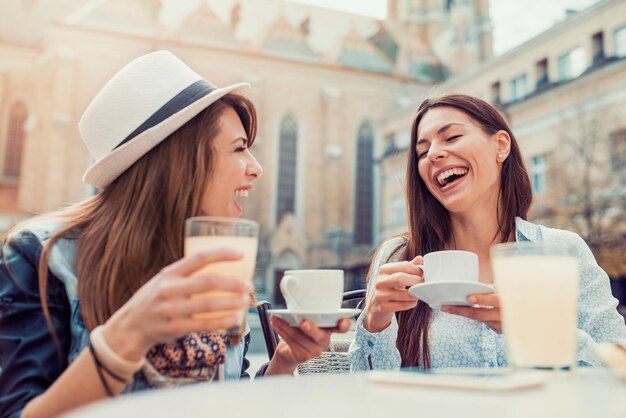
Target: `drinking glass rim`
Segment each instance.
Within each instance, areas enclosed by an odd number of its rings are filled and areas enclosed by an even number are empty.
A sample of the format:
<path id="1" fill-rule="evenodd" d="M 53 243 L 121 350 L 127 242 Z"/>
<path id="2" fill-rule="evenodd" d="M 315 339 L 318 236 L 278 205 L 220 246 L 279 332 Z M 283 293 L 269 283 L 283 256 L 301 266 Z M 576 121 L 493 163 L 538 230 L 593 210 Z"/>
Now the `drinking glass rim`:
<path id="1" fill-rule="evenodd" d="M 493 245 L 490 250 L 492 257 L 501 255 L 507 251 L 511 251 L 517 249 L 521 251 L 518 253 L 514 253 L 511 255 L 530 255 L 534 254 L 532 250 L 537 249 L 547 250 L 546 254 L 552 255 L 575 256 L 575 246 L 571 244 L 560 243 L 541 241 L 524 241 L 522 242 L 514 241 L 512 242 L 506 242 Z M 536 255 L 541 255 L 541 253 L 537 253 Z"/>
<path id="2" fill-rule="evenodd" d="M 259 223 L 256 221 L 250 219 L 234 217 L 212 216 L 196 216 L 185 219 L 186 224 L 193 222 L 210 222 L 208 221 L 228 224 L 238 224 L 258 227 Z"/>
<path id="3" fill-rule="evenodd" d="M 456 250 L 440 250 L 432 251 L 423 255 L 423 257 L 425 257 L 432 254 L 445 253 L 449 254 L 452 253 L 457 253 L 468 254 L 477 255 L 475 252 L 467 250 L 458 250 L 454 249 Z"/>

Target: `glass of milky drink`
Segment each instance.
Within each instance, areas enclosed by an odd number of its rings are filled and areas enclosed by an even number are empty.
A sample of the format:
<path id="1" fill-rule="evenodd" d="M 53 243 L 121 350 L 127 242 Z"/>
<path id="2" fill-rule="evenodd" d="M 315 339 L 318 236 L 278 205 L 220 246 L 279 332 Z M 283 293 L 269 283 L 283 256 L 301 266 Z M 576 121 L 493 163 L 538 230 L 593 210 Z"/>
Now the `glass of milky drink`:
<path id="1" fill-rule="evenodd" d="M 528 243 L 510 243 L 495 245 L 491 251 L 495 285 L 500 298 L 502 327 L 507 349 L 508 363 L 515 369 L 547 369 L 562 370 L 573 369 L 576 364 L 579 281 L 579 262 L 573 247 L 540 242 Z"/>
<path id="2" fill-rule="evenodd" d="M 257 222 L 251 220 L 236 218 L 212 217 L 194 217 L 186 220 L 185 235 L 184 256 L 191 256 L 199 252 L 210 250 L 226 248 L 232 248 L 243 254 L 243 258 L 233 261 L 211 263 L 196 271 L 193 275 L 208 274 L 237 278 L 252 282 L 254 273 L 258 243 L 259 226 Z M 227 330 L 231 346 L 240 342 L 245 329 L 247 309 L 236 312 L 239 316 L 238 326 Z M 195 314 L 193 318 L 217 318 L 231 315 L 233 311 L 216 312 Z M 207 297 L 218 298 L 230 292 L 223 291 L 214 291 L 197 294 L 193 297 Z"/>

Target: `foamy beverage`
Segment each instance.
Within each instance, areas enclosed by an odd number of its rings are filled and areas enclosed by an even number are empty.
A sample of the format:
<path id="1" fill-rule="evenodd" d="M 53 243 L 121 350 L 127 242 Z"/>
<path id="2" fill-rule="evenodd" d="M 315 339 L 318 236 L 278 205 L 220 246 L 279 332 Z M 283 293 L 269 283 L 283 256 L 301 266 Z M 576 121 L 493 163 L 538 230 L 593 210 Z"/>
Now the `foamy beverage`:
<path id="1" fill-rule="evenodd" d="M 493 269 L 496 288 L 501 301 L 502 327 L 505 338 L 509 363 L 517 367 L 563 368 L 575 366 L 576 362 L 579 279 L 579 267 L 577 257 L 568 254 L 568 248 L 549 247 L 530 244 L 503 244 L 492 249 Z"/>
<path id="2" fill-rule="evenodd" d="M 256 259 L 258 240 L 254 237 L 224 236 L 198 236 L 185 238 L 185 256 L 190 256 L 200 252 L 217 249 L 230 248 L 235 249 L 243 254 L 243 258 L 239 260 L 211 263 L 193 273 L 192 276 L 203 274 L 213 274 L 228 277 L 233 277 L 252 282 Z M 197 314 L 197 317 L 208 318 L 214 318 L 226 316 L 232 312 L 227 311 L 220 312 Z M 214 291 L 196 294 L 195 297 L 218 297 L 225 294 L 229 294 L 232 292 L 220 291 Z"/>
<path id="3" fill-rule="evenodd" d="M 234 249 L 243 254 L 241 259 L 233 261 L 226 261 L 211 263 L 193 273 L 192 276 L 204 274 L 212 274 L 221 276 L 240 279 L 252 282 L 254 275 L 258 242 L 258 224 L 253 221 L 235 218 L 199 217 L 187 219 L 184 256 L 191 256 L 199 252 L 228 248 Z M 229 330 L 229 335 L 240 337 L 245 327 L 247 309 L 233 311 L 225 311 L 201 313 L 195 314 L 193 318 L 212 319 L 228 316 L 236 313 L 239 317 L 237 328 Z M 232 292 L 222 291 L 212 291 L 196 294 L 192 297 L 200 297 L 217 298 L 225 296 L 231 296 Z M 236 343 L 237 337 L 231 342 Z"/>

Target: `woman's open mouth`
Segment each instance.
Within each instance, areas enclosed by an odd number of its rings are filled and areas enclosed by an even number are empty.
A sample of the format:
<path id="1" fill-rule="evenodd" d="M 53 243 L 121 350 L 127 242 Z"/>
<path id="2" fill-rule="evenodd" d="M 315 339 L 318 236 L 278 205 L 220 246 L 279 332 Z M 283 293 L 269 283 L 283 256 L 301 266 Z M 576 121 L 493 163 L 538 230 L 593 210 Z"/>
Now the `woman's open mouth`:
<path id="1" fill-rule="evenodd" d="M 250 187 L 246 187 L 244 188 L 236 189 L 233 195 L 233 200 L 240 214 L 243 210 L 241 202 L 242 199 L 248 198 L 249 194 L 249 191 Z"/>
<path id="2" fill-rule="evenodd" d="M 439 187 L 443 190 L 447 190 L 455 184 L 459 182 L 466 176 L 469 171 L 467 168 L 461 167 L 456 167 L 444 171 L 437 175 L 436 180 Z"/>

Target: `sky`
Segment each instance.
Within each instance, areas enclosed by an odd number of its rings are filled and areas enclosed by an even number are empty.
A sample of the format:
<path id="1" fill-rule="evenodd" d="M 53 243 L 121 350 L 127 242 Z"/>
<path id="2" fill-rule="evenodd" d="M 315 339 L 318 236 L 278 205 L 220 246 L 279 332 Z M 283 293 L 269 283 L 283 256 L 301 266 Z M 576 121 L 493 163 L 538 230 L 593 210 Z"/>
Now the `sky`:
<path id="1" fill-rule="evenodd" d="M 599 0 L 543 0 L 539 1 L 519 0 L 490 0 L 490 11 L 494 32 L 494 54 L 499 55 L 544 31 L 565 18 L 567 9 L 581 10 L 598 1 Z M 387 10 L 386 0 L 290 0 L 295 2 L 342 10 L 374 17 L 381 19 L 385 19 Z"/>

